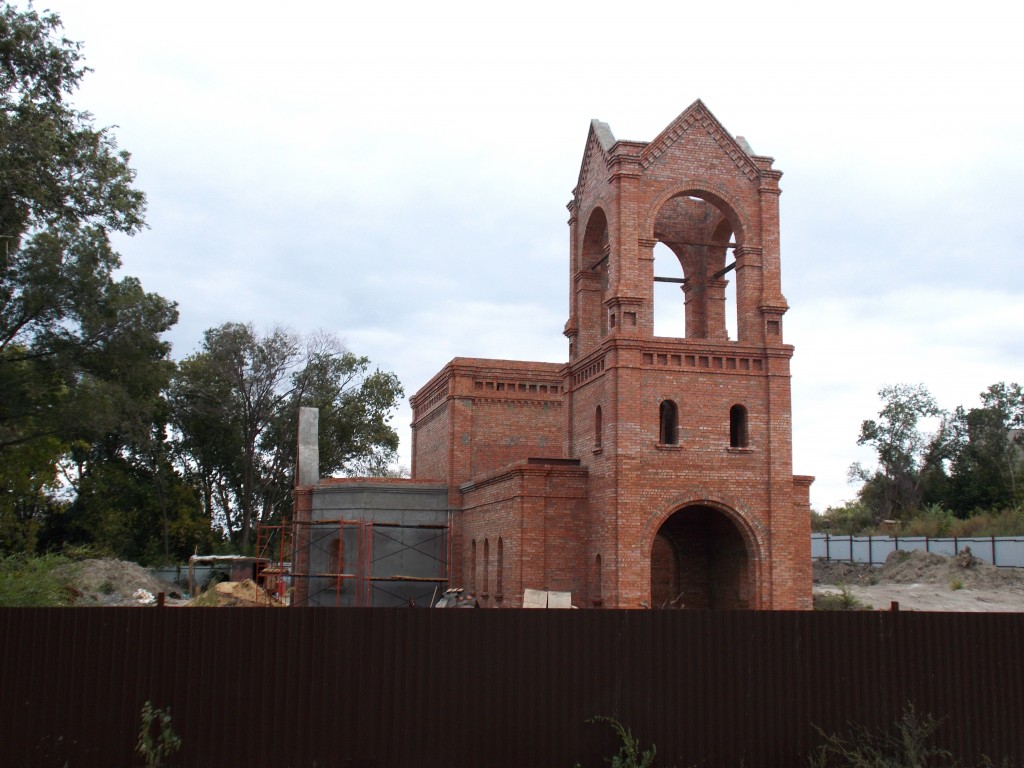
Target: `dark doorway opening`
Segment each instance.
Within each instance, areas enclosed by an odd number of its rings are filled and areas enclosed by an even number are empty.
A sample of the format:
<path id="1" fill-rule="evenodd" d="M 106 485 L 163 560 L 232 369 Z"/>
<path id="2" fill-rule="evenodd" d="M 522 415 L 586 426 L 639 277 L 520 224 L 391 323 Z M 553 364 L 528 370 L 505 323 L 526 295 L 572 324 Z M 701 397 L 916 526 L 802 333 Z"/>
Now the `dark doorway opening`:
<path id="1" fill-rule="evenodd" d="M 747 609 L 753 607 L 752 573 L 745 541 L 739 529 L 725 514 L 705 505 L 684 508 L 670 516 L 659 530 L 652 545 L 651 558 L 651 608 L 724 609 Z"/>

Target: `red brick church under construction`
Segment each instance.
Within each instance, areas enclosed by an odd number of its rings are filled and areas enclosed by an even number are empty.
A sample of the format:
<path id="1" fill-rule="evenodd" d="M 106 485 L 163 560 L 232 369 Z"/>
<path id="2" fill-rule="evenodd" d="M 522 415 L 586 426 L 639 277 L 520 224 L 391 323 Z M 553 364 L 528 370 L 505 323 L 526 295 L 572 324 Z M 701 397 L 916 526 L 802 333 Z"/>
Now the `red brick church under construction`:
<path id="1" fill-rule="evenodd" d="M 742 138 L 733 138 L 701 102 L 695 101 L 651 142 L 618 141 L 604 122 L 592 121 L 570 211 L 568 362 L 561 364 L 470 358 L 454 358 L 412 397 L 412 478 L 399 481 L 322 480 L 296 489 L 298 520 L 320 508 L 345 508 L 338 518 L 367 519 L 358 502 L 328 503 L 317 496 L 407 489 L 425 499 L 445 531 L 446 582 L 474 593 L 481 607 L 520 607 L 526 589 L 570 592 L 577 607 L 640 608 L 810 609 L 809 488 L 813 478 L 793 474 L 790 387 L 791 346 L 784 342 L 779 237 L 779 172 L 770 157 L 756 155 Z M 654 335 L 654 297 L 657 283 L 677 283 L 686 334 L 679 338 Z M 662 243 L 678 260 L 682 277 L 655 275 L 655 248 Z M 364 545 L 338 537 L 331 546 L 354 549 Z M 342 555 L 334 554 L 332 566 L 340 575 Z M 734 293 L 734 316 L 726 306 Z"/>

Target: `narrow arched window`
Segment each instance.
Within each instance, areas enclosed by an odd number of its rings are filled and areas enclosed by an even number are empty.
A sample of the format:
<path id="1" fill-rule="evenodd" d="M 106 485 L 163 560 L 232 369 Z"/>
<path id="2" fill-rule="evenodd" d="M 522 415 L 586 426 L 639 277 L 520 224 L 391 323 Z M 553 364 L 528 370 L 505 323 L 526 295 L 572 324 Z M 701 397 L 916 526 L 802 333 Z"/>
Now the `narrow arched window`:
<path id="1" fill-rule="evenodd" d="M 495 597 L 500 600 L 503 596 L 503 538 L 499 537 L 497 548 L 496 575 L 496 590 Z"/>
<path id="2" fill-rule="evenodd" d="M 600 406 L 597 406 L 595 413 L 594 428 L 594 448 L 599 450 L 602 446 L 602 439 L 603 425 L 602 410 Z"/>
<path id="3" fill-rule="evenodd" d="M 737 404 L 730 409 L 730 447 L 737 448 L 747 448 L 749 443 L 748 429 L 747 410 L 744 406 Z"/>
<path id="4" fill-rule="evenodd" d="M 474 538 L 471 543 L 470 564 L 470 582 L 469 587 L 471 593 L 476 594 L 476 589 L 477 581 L 476 577 L 477 573 L 477 544 Z"/>
<path id="5" fill-rule="evenodd" d="M 482 596 L 486 598 L 489 592 L 489 540 L 485 538 L 483 548 L 483 583 Z"/>
<path id="6" fill-rule="evenodd" d="M 676 404 L 670 400 L 664 400 L 660 406 L 660 416 L 659 439 L 660 443 L 668 445 L 675 445 L 678 441 L 678 420 Z"/>

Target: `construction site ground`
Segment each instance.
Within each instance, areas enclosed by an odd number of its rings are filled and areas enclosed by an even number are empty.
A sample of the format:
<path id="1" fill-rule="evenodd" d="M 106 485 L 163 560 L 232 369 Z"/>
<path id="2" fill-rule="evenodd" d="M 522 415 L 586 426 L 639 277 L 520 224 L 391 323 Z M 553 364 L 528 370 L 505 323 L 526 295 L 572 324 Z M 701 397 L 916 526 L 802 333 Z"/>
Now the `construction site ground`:
<path id="1" fill-rule="evenodd" d="M 966 551 L 954 558 L 921 551 L 892 553 L 883 566 L 837 561 L 816 560 L 814 564 L 814 591 L 816 597 L 828 594 L 841 594 L 844 588 L 862 607 L 888 611 L 895 600 L 900 610 L 958 612 L 1024 612 L 1024 569 L 998 568 L 974 558 Z"/>
<path id="2" fill-rule="evenodd" d="M 919 551 L 893 553 L 884 566 L 820 560 L 814 562 L 814 595 L 841 594 L 844 589 L 864 608 L 888 610 L 894 600 L 901 610 L 992 612 L 1024 612 L 1024 569 L 997 568 L 963 553 L 954 558 Z M 134 563 L 112 559 L 91 559 L 67 565 L 65 575 L 76 606 L 151 606 L 159 592 L 165 593 L 167 605 L 223 607 L 265 605 L 280 605 L 252 582 L 222 583 L 195 598 L 185 595 L 181 587 L 154 577 L 147 569 Z"/>
<path id="3" fill-rule="evenodd" d="M 186 594 L 182 587 L 155 577 L 145 568 L 135 563 L 107 558 L 75 561 L 62 567 L 60 576 L 69 585 L 74 607 L 101 606 L 149 606 L 155 604 L 158 593 L 164 593 L 166 606 L 225 607 L 280 606 L 263 589 L 249 580 L 241 582 L 222 582 L 193 597 Z"/>

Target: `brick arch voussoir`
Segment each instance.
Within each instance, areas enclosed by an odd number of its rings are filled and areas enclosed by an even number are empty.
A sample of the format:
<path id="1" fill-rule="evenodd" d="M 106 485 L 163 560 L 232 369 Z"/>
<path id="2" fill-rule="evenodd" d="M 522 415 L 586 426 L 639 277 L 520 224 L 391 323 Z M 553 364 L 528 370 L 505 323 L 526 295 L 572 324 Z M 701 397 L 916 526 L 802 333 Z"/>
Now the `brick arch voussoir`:
<path id="1" fill-rule="evenodd" d="M 722 514 L 734 524 L 746 543 L 751 562 L 759 574 L 767 549 L 767 532 L 751 513 L 741 508 L 737 509 L 718 496 L 711 494 L 690 494 L 677 497 L 661 507 L 647 522 L 644 533 L 646 551 L 650 551 L 653 546 L 655 538 L 662 527 L 672 515 L 688 507 L 703 506 L 708 507 Z"/>
<path id="2" fill-rule="evenodd" d="M 763 582 L 765 577 L 765 562 L 767 550 L 767 532 L 748 511 L 731 506 L 724 499 L 712 494 L 699 493 L 677 497 L 663 507 L 648 520 L 644 535 L 646 552 L 652 552 L 654 540 L 661 528 L 672 515 L 688 507 L 703 506 L 716 510 L 732 522 L 740 533 L 748 549 L 748 560 L 753 576 L 754 591 L 752 603 L 755 608 L 764 606 Z"/>
<path id="3" fill-rule="evenodd" d="M 689 180 L 682 182 L 672 183 L 656 195 L 647 207 L 646 216 L 641 227 L 642 236 L 651 240 L 655 239 L 654 230 L 657 217 L 664 205 L 671 199 L 681 196 L 694 196 L 708 201 L 719 207 L 733 226 L 735 241 L 739 244 L 755 245 L 751 240 L 757 231 L 756 227 L 744 211 L 744 206 L 722 187 L 699 180 Z"/>

